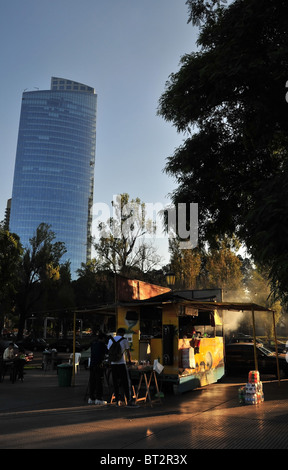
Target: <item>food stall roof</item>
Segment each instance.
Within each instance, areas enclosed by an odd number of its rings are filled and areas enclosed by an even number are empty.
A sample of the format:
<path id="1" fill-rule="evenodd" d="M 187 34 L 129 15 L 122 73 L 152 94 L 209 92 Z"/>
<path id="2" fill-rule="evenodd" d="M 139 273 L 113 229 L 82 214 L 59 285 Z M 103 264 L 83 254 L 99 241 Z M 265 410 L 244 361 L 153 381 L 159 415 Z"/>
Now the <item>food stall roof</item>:
<path id="1" fill-rule="evenodd" d="M 145 300 L 134 300 L 127 302 L 120 302 L 104 305 L 89 309 L 82 310 L 78 310 L 77 313 L 95 313 L 108 312 L 112 315 L 116 313 L 116 307 L 130 307 L 156 305 L 160 306 L 161 305 L 176 303 L 188 304 L 193 308 L 204 311 L 211 310 L 244 311 L 252 311 L 273 312 L 270 308 L 253 303 L 245 302 L 222 302 L 214 301 L 209 297 L 192 300 L 181 293 L 181 295 L 171 291 Z"/>

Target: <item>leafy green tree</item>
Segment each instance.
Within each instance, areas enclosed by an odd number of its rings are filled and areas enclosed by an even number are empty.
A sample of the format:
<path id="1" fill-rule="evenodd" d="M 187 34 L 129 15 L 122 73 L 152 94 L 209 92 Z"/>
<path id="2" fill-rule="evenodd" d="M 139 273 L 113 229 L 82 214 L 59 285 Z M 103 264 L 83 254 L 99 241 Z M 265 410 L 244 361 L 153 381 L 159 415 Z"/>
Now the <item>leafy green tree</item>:
<path id="1" fill-rule="evenodd" d="M 94 247 L 96 251 L 98 263 L 100 263 L 102 270 L 106 270 L 127 275 L 136 268 L 141 270 L 150 271 L 159 263 L 160 259 L 152 245 L 146 242 L 144 237 L 153 234 L 155 230 L 152 220 L 146 218 L 145 204 L 139 198 L 131 199 L 127 193 L 120 194 L 116 202 L 113 203 L 114 215 L 105 223 L 99 223 L 100 235 L 99 241 L 94 241 Z"/>
<path id="2" fill-rule="evenodd" d="M 25 320 L 32 311 L 36 307 L 40 300 L 44 295 L 46 288 L 45 281 L 53 279 L 54 275 L 53 267 L 57 268 L 60 263 L 61 258 L 66 251 L 65 244 L 59 241 L 55 241 L 55 234 L 50 228 L 48 224 L 43 223 L 38 226 L 35 234 L 30 240 L 30 246 L 24 249 L 21 264 L 19 268 L 19 281 L 17 287 L 16 303 L 17 313 L 19 314 L 18 339 L 22 338 L 25 322 Z"/>
<path id="3" fill-rule="evenodd" d="M 34 304 L 33 309 L 36 313 L 39 321 L 41 317 L 41 326 L 43 323 L 43 317 L 46 316 L 48 311 L 56 320 L 54 330 L 58 338 L 62 327 L 63 336 L 66 337 L 68 327 L 71 327 L 73 317 L 72 314 L 74 312 L 76 305 L 75 294 L 71 280 L 70 261 L 66 261 L 66 262 L 55 267 L 52 265 L 46 272 L 46 277 L 42 280 L 40 285 L 42 292 L 42 294 L 38 301 Z"/>
<path id="4" fill-rule="evenodd" d="M 223 4 L 227 4 L 227 0 L 212 0 L 208 1 L 198 0 L 187 0 L 186 3 L 188 6 L 189 11 L 189 15 L 188 22 L 190 22 L 194 25 L 200 26 L 202 21 L 216 19 L 220 12 L 224 8 Z"/>
<path id="5" fill-rule="evenodd" d="M 288 33 L 287 29 L 288 3 L 284 0 L 236 0 L 225 8 L 220 1 L 189 0 L 189 21 L 203 23 L 198 38 L 199 51 L 182 56 L 179 72 L 170 75 L 165 91 L 159 101 L 159 114 L 174 125 L 178 131 L 186 133 L 185 141 L 167 161 L 166 172 L 176 178 L 177 186 L 173 194 L 173 204 L 194 202 L 199 204 L 199 242 L 209 241 L 211 246 L 218 240 L 234 234 L 252 250 L 255 261 L 269 266 L 275 294 L 287 297 L 288 273 L 288 237 L 281 221 L 287 220 L 286 194 L 287 186 L 288 145 L 287 118 L 288 106 L 285 100 L 285 86 L 288 75 Z M 284 198 L 280 192 L 284 188 Z"/>
<path id="6" fill-rule="evenodd" d="M 77 272 L 78 278 L 73 284 L 75 294 L 78 308 L 91 308 L 98 305 L 111 302 L 114 302 L 115 297 L 114 274 L 108 271 L 104 271 L 98 261 L 94 258 L 86 264 L 83 263 L 81 267 Z"/>
<path id="7" fill-rule="evenodd" d="M 170 261 L 170 269 L 174 272 L 175 276 L 175 289 L 194 289 L 198 288 L 197 279 L 200 273 L 202 261 L 200 252 L 197 248 L 189 250 L 191 249 L 180 250 L 179 242 L 176 238 L 169 241 Z"/>
<path id="8" fill-rule="evenodd" d="M 234 239 L 230 239 L 226 238 L 220 241 L 217 248 L 206 247 L 201 249 L 198 248 L 181 250 L 177 239 L 170 240 L 169 249 L 171 255 L 170 262 L 170 269 L 175 273 L 176 281 L 175 287 L 179 289 L 199 289 L 220 288 L 226 291 L 244 290 L 244 286 L 243 282 L 244 276 L 242 269 L 244 261 L 234 251 L 239 248 L 239 242 Z"/>
<path id="9" fill-rule="evenodd" d="M 241 269 L 242 264 L 240 258 L 231 249 L 227 240 L 222 240 L 219 249 L 212 248 L 210 252 L 206 253 L 205 260 L 205 271 L 202 275 L 202 285 L 204 284 L 205 288 L 221 288 L 227 290 L 233 290 L 238 289 L 242 286 L 243 276 Z"/>
<path id="10" fill-rule="evenodd" d="M 288 228 L 287 220 L 288 214 L 288 162 L 283 165 L 283 172 L 270 179 L 263 188 L 259 190 L 259 198 L 255 203 L 253 209 L 247 214 L 246 233 L 246 243 L 252 255 L 257 261 L 262 270 L 266 267 L 270 267 L 267 277 L 270 282 L 273 295 L 275 299 L 281 299 L 284 304 L 288 307 Z"/>
<path id="11" fill-rule="evenodd" d="M 1 331 L 5 314 L 9 314 L 15 305 L 13 300 L 15 296 L 18 279 L 19 268 L 21 260 L 22 249 L 19 238 L 16 234 L 13 234 L 6 230 L 0 228 L 0 331 Z"/>

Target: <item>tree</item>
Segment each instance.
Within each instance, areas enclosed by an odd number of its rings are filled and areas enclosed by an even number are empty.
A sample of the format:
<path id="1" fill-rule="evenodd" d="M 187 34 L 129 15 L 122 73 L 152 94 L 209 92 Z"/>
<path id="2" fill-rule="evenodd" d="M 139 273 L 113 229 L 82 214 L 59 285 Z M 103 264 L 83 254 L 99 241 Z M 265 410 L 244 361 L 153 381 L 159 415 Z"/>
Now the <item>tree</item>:
<path id="1" fill-rule="evenodd" d="M 98 261 L 94 258 L 86 264 L 83 263 L 77 273 L 79 278 L 73 282 L 78 308 L 90 308 L 102 304 L 112 302 L 114 301 L 115 297 L 114 275 L 108 271 L 104 271 Z"/>
<path id="2" fill-rule="evenodd" d="M 175 289 L 197 289 L 197 277 L 199 276 L 201 268 L 201 256 L 200 252 L 197 248 L 193 249 L 180 250 L 179 242 L 176 238 L 172 240 L 169 240 L 170 262 L 170 268 L 175 274 Z"/>
<path id="3" fill-rule="evenodd" d="M 198 40 L 199 51 L 182 56 L 180 69 L 177 73 L 171 74 L 159 102 L 158 113 L 176 127 L 178 131 L 186 133 L 186 140 L 167 161 L 166 172 L 176 178 L 178 186 L 172 196 L 174 204 L 195 202 L 199 203 L 199 240 L 204 242 L 208 240 L 211 245 L 226 236 L 230 237 L 234 234 L 252 250 L 256 261 L 269 266 L 274 292 L 287 297 L 288 273 L 288 259 L 280 254 L 288 252 L 288 239 L 284 230 L 277 231 L 277 239 L 273 236 L 276 226 L 271 226 L 271 218 L 277 217 L 277 207 L 282 209 L 278 213 L 283 220 L 287 220 L 287 209 L 282 202 L 281 190 L 275 187 L 274 181 L 287 189 L 287 171 L 288 159 L 287 104 L 285 100 L 285 86 L 288 75 L 288 30 L 287 25 L 288 3 L 284 0 L 236 0 L 225 9 L 220 1 L 188 0 L 190 16 L 188 21 L 205 22 L 201 28 Z M 269 241 L 269 250 L 262 236 L 264 227 Z M 255 222 L 261 220 L 261 225 Z"/>
<path id="4" fill-rule="evenodd" d="M 177 239 L 170 240 L 169 245 L 169 250 L 171 254 L 170 263 L 170 268 L 175 274 L 176 280 L 175 287 L 179 289 L 209 289 L 222 288 L 225 292 L 238 290 L 240 295 L 244 296 L 244 286 L 243 282 L 244 278 L 243 270 L 244 260 L 235 253 L 235 250 L 239 249 L 239 242 L 235 238 L 230 239 L 226 238 L 220 241 L 217 249 L 207 246 L 201 249 L 197 248 L 181 250 L 179 242 Z"/>
<path id="5" fill-rule="evenodd" d="M 190 22 L 194 25 L 200 25 L 202 21 L 210 19 L 214 19 L 218 16 L 220 11 L 223 7 L 222 3 L 227 4 L 227 0 L 212 0 L 208 1 L 198 0 L 187 0 L 186 3 L 189 8 L 189 14 L 188 23 Z"/>
<path id="6" fill-rule="evenodd" d="M 71 278 L 70 261 L 67 261 L 62 264 L 58 264 L 55 268 L 53 265 L 47 270 L 45 279 L 41 281 L 41 288 L 42 294 L 38 302 L 34 306 L 38 320 L 44 316 L 47 316 L 47 312 L 58 320 L 55 324 L 54 331 L 58 337 L 61 330 L 65 338 L 70 324 L 70 330 L 73 318 L 72 313 L 74 312 L 76 305 L 75 295 Z"/>
<path id="7" fill-rule="evenodd" d="M 253 208 L 247 216 L 246 233 L 246 243 L 249 248 L 252 255 L 257 261 L 259 266 L 263 269 L 268 265 L 270 268 L 267 276 L 270 283 L 273 295 L 275 299 L 281 299 L 287 309 L 288 303 L 288 248 L 287 244 L 288 236 L 288 226 L 287 222 L 288 212 L 288 177 L 287 179 L 288 163 L 283 164 L 283 172 L 267 182 L 265 186 L 259 192 L 259 198 L 255 203 Z"/>
<path id="8" fill-rule="evenodd" d="M 25 324 L 25 320 L 32 311 L 32 307 L 35 307 L 43 295 L 46 289 L 45 282 L 53 279 L 55 273 L 54 269 L 60 264 L 60 259 L 66 251 L 65 245 L 62 241 L 54 242 L 55 234 L 50 228 L 48 224 L 43 223 L 38 226 L 35 234 L 30 240 L 30 247 L 24 249 L 24 251 L 19 269 L 19 281 L 17 287 L 16 303 L 19 316 L 18 335 L 18 339 L 22 338 Z"/>
<path id="9" fill-rule="evenodd" d="M 16 234 L 13 234 L 6 230 L 0 228 L 0 320 L 3 324 L 4 314 L 9 313 L 15 306 L 13 301 L 16 291 L 15 286 L 17 285 L 19 268 L 20 264 L 22 249 L 19 238 Z M 0 332 L 3 326 L 0 323 Z"/>
<path id="10" fill-rule="evenodd" d="M 214 248 L 205 255 L 205 270 L 202 276 L 202 284 L 204 284 L 205 288 L 221 288 L 225 290 L 234 290 L 242 288 L 243 275 L 241 269 L 242 264 L 240 258 L 231 249 L 227 240 L 222 240 L 219 249 Z"/>
<path id="11" fill-rule="evenodd" d="M 99 223 L 100 234 L 100 238 L 98 242 L 94 241 L 94 247 L 98 256 L 98 260 L 103 270 L 106 270 L 125 275 L 129 274 L 134 268 L 149 270 L 153 269 L 159 262 L 160 259 L 152 245 L 146 242 L 144 237 L 153 234 L 155 229 L 152 221 L 146 218 L 145 204 L 141 202 L 139 198 L 130 200 L 128 193 L 124 193 L 119 196 L 113 204 L 114 214 L 106 223 Z"/>

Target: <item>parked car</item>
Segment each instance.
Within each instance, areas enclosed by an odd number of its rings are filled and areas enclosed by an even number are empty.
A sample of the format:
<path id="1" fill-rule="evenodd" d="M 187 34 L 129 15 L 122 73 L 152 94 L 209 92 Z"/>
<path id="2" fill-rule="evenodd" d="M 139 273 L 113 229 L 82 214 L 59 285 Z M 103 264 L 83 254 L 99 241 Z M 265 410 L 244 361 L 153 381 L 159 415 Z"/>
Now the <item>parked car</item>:
<path id="1" fill-rule="evenodd" d="M 247 335 L 240 333 L 237 334 L 232 336 L 227 343 L 227 344 L 234 343 L 240 343 L 249 342 L 249 343 L 253 342 L 253 338 L 251 335 Z M 258 338 L 256 338 L 256 343 L 261 344 L 266 348 L 274 352 L 276 348 L 275 347 L 275 341 L 273 340 L 264 341 Z M 288 350 L 288 348 L 285 342 L 283 341 L 278 340 L 277 342 L 278 348 L 278 353 L 281 354 L 285 354 Z"/>
<path id="2" fill-rule="evenodd" d="M 286 354 L 286 353 L 288 350 L 286 343 L 278 340 L 277 343 L 277 349 L 279 354 Z M 275 345 L 276 344 L 274 340 L 270 340 L 262 344 L 273 352 L 276 350 Z"/>
<path id="3" fill-rule="evenodd" d="M 240 333 L 237 334 L 232 336 L 228 342 L 228 344 L 233 343 L 249 343 L 253 342 L 253 338 L 251 335 L 247 335 Z M 262 341 L 257 338 L 256 339 L 256 343 L 261 344 L 262 344 Z"/>
<path id="4" fill-rule="evenodd" d="M 53 341 L 49 341 L 49 346 L 51 349 L 55 349 L 59 352 L 73 352 L 73 339 L 60 339 Z M 75 348 L 76 352 L 81 352 L 81 347 L 80 343 L 76 340 L 75 344 Z"/>
<path id="5" fill-rule="evenodd" d="M 226 345 L 225 350 L 225 369 L 228 374 L 235 373 L 241 371 L 255 370 L 254 351 L 254 343 L 231 343 Z M 275 374 L 277 377 L 277 371 L 276 354 L 262 345 L 256 343 L 257 359 L 259 372 L 263 374 Z M 281 372 L 288 376 L 288 365 L 285 355 L 278 355 L 279 363 L 279 368 Z"/>
<path id="6" fill-rule="evenodd" d="M 29 337 L 25 338 L 23 340 L 17 341 L 18 346 L 20 346 L 20 345 L 24 347 L 24 349 L 28 349 L 32 351 L 43 351 L 49 347 L 48 343 L 42 338 L 38 338 Z"/>

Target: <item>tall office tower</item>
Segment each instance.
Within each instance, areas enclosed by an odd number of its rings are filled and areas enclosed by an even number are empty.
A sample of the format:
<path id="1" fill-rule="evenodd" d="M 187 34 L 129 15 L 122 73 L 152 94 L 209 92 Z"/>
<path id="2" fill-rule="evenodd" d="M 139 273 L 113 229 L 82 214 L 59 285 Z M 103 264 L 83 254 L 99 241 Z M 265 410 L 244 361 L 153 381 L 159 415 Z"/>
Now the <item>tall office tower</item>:
<path id="1" fill-rule="evenodd" d="M 27 246 L 38 225 L 43 222 L 49 224 L 56 235 L 56 240 L 65 243 L 67 251 L 61 261 L 71 260 L 71 278 L 77 277 L 75 271 L 81 267 L 81 263 L 89 260 L 91 256 L 91 237 L 96 131 L 96 114 L 97 96 L 93 88 L 76 82 L 60 78 L 52 77 L 50 90 L 23 92 L 14 176 L 9 230 L 18 234 L 23 246 Z"/>

